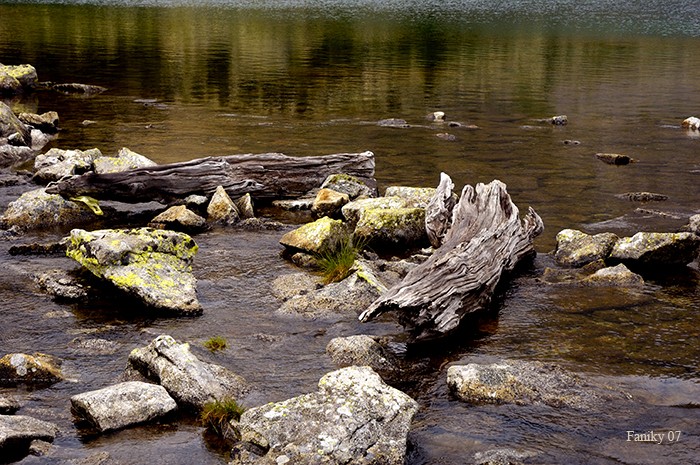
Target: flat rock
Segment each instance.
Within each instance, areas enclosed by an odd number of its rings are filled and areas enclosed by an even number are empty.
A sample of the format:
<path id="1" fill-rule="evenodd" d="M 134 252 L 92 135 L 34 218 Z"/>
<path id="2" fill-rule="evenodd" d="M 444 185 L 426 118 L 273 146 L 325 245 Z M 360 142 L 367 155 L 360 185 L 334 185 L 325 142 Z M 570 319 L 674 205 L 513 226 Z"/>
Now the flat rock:
<path id="1" fill-rule="evenodd" d="M 203 311 L 196 295 L 196 280 L 191 272 L 191 264 L 198 249 L 197 245 L 189 235 L 173 231 L 148 228 L 127 230 L 99 230 L 90 232 L 76 228 L 70 233 L 66 256 L 73 258 L 96 276 L 110 282 L 120 289 L 138 298 L 145 304 L 153 308 L 181 315 L 197 315 Z"/>
<path id="2" fill-rule="evenodd" d="M 385 197 L 398 197 L 406 200 L 405 207 L 426 208 L 432 198 L 435 194 L 437 189 L 430 187 L 391 186 L 388 186 L 385 191 Z"/>
<path id="3" fill-rule="evenodd" d="M 162 386 L 136 381 L 129 381 L 101 389 L 80 394 L 71 397 L 71 404 L 75 412 L 81 417 L 86 419 L 102 432 L 124 428 L 133 425 L 151 421 L 174 411 L 177 407 L 176 403 Z"/>
<path id="4" fill-rule="evenodd" d="M 406 455 L 406 439 L 412 419 L 418 408 L 417 403 L 407 395 L 385 384 L 377 373 L 368 367 L 348 367 L 327 374 L 320 379 L 318 391 L 275 403 L 271 403 L 247 410 L 241 417 L 239 425 L 243 445 L 237 446 L 232 453 L 232 465 L 249 464 L 355 464 L 403 465 Z M 262 458 L 248 452 L 245 443 L 266 451 Z"/>
<path id="5" fill-rule="evenodd" d="M 179 405 L 195 410 L 201 410 L 207 402 L 222 401 L 228 399 L 239 399 L 249 388 L 247 382 L 240 376 L 221 366 L 200 361 L 196 356 L 191 353 L 189 344 L 175 341 L 171 336 L 161 335 L 155 339 L 146 347 L 134 349 L 130 354 L 128 360 L 129 366 L 163 386 Z"/>
<path id="6" fill-rule="evenodd" d="M 17 400 L 13 398 L 0 395 L 0 415 L 9 415 L 13 414 L 19 410 L 21 406 Z"/>
<path id="7" fill-rule="evenodd" d="M 349 223 L 355 224 L 359 219 L 363 211 L 369 209 L 384 209 L 403 208 L 408 206 L 406 199 L 401 197 L 395 196 L 387 197 L 357 199 L 347 204 L 342 207 L 342 214 Z"/>
<path id="8" fill-rule="evenodd" d="M 54 440 L 58 431 L 57 426 L 52 423 L 36 419 L 32 417 L 19 415 L 0 415 L 0 456 L 3 460 L 8 459 L 11 461 L 18 460 L 29 453 L 29 448 L 32 441 L 39 440 L 50 442 Z"/>
<path id="9" fill-rule="evenodd" d="M 37 274 L 33 278 L 37 285 L 50 295 L 59 299 L 74 300 L 86 300 L 89 296 L 90 288 L 84 284 L 81 280 L 77 278 L 67 271 L 59 269 L 55 269 Z"/>
<path id="10" fill-rule="evenodd" d="M 629 270 L 624 264 L 621 263 L 613 267 L 607 267 L 599 270 L 584 279 L 584 283 L 596 286 L 605 286 L 628 287 L 641 287 L 644 285 L 644 281 L 643 277 Z"/>

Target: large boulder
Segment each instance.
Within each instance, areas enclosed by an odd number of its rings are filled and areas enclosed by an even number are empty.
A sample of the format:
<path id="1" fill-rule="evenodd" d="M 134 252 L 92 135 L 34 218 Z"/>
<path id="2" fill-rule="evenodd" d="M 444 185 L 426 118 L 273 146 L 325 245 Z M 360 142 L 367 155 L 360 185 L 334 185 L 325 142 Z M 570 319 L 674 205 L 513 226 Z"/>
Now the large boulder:
<path id="1" fill-rule="evenodd" d="M 51 442 L 54 440 L 58 431 L 58 427 L 52 423 L 21 415 L 0 415 L 0 459 L 4 463 L 18 460 L 27 455 L 32 442 L 37 440 Z"/>
<path id="2" fill-rule="evenodd" d="M 99 230 L 91 232 L 80 229 L 73 229 L 68 239 L 67 255 L 82 265 L 96 276 L 110 282 L 118 288 L 140 299 L 146 305 L 156 309 L 181 315 L 197 315 L 203 311 L 196 295 L 196 280 L 191 271 L 191 264 L 198 249 L 194 240 L 187 234 L 166 230 L 156 230 L 152 228 L 141 228 L 129 230 Z"/>
<path id="3" fill-rule="evenodd" d="M 556 237 L 557 245 L 554 254 L 556 261 L 562 265 L 574 267 L 581 267 L 589 263 L 604 259 L 609 255 L 618 239 L 618 236 L 612 233 L 604 233 L 593 235 L 589 235 L 580 231 L 571 229 L 566 229 L 559 232 Z"/>
<path id="4" fill-rule="evenodd" d="M 88 224 L 96 219 L 94 212 L 81 203 L 70 201 L 56 194 L 48 194 L 43 187 L 22 194 L 18 199 L 10 203 L 0 219 L 0 224 L 5 229 L 15 226 L 23 230 L 38 229 L 65 228 Z"/>
<path id="5" fill-rule="evenodd" d="M 341 210 L 343 215 L 348 222 L 352 224 L 356 224 L 361 216 L 363 211 L 371 209 L 385 209 L 402 208 L 408 206 L 406 199 L 395 196 L 390 197 L 362 198 L 355 200 L 343 206 Z"/>
<path id="6" fill-rule="evenodd" d="M 98 174 L 121 172 L 133 169 L 151 167 L 158 165 L 154 161 L 127 148 L 123 147 L 119 151 L 116 157 L 110 157 L 106 156 L 96 157 L 93 162 L 94 166 L 94 171 Z"/>
<path id="7" fill-rule="evenodd" d="M 428 244 L 428 240 L 425 225 L 425 208 L 405 208 L 377 209 L 364 209 L 358 220 L 353 234 L 357 243 L 363 243 L 375 248 L 387 247 L 393 249 L 419 248 Z"/>
<path id="8" fill-rule="evenodd" d="M 614 397 L 625 398 L 623 394 L 604 388 L 593 386 L 577 375 L 566 371 L 556 365 L 532 361 L 512 360 L 505 360 L 494 364 L 480 364 L 454 365 L 449 367 L 447 373 L 447 384 L 452 394 L 462 401 L 473 404 L 547 405 L 553 407 L 565 407 L 580 409 L 600 404 L 602 400 Z"/>
<path id="9" fill-rule="evenodd" d="M 327 374 L 320 379 L 318 391 L 275 403 L 271 403 L 248 410 L 241 415 L 239 426 L 242 442 L 232 452 L 232 465 L 247 464 L 349 464 L 403 464 L 406 456 L 406 439 L 412 419 L 418 408 L 417 403 L 407 395 L 385 384 L 370 367 L 352 367 L 341 369 Z M 265 451 L 265 455 L 260 457 L 248 451 L 252 449 Z"/>
<path id="10" fill-rule="evenodd" d="M 145 376 L 157 382 L 164 387 L 173 398 L 182 406 L 197 411 L 202 409 L 206 403 L 231 399 L 237 400 L 249 390 L 247 382 L 240 376 L 221 366 L 200 361 L 196 356 L 191 353 L 189 344 L 175 341 L 171 336 L 161 335 L 155 339 L 146 347 L 134 349 L 130 354 L 128 359 L 129 367 L 138 371 Z"/>
<path id="11" fill-rule="evenodd" d="M 71 397 L 71 405 L 76 414 L 92 423 L 96 429 L 102 432 L 124 428 L 133 425 L 147 422 L 161 417 L 177 409 L 177 404 L 168 394 L 164 387 L 139 381 L 128 381 L 116 385 L 97 390 L 79 394 Z"/>
<path id="12" fill-rule="evenodd" d="M 630 267 L 675 266 L 682 266 L 692 262 L 697 258 L 700 250 L 700 236 L 692 232 L 670 233 L 640 232 L 631 237 L 621 238 L 615 245 L 611 252 L 610 257 L 613 261 L 621 262 Z"/>
<path id="13" fill-rule="evenodd" d="M 34 167 L 36 171 L 34 175 L 34 180 L 41 183 L 47 183 L 53 181 L 57 181 L 64 177 L 84 173 L 93 170 L 93 164 L 95 159 L 103 156 L 99 149 L 95 148 L 83 151 L 81 150 L 66 150 L 54 148 L 44 154 L 36 156 Z"/>
<path id="14" fill-rule="evenodd" d="M 0 386 L 15 386 L 19 384 L 40 385 L 46 385 L 55 383 L 64 380 L 60 369 L 61 361 L 53 357 L 45 354 L 37 353 L 31 355 L 20 353 L 7 354 L 0 359 Z"/>
<path id="15" fill-rule="evenodd" d="M 284 246 L 294 251 L 300 251 L 312 254 L 321 254 L 334 251 L 349 237 L 349 233 L 345 225 L 342 221 L 332 219 L 328 217 L 324 217 L 312 222 L 304 225 L 283 235 L 279 242 Z"/>

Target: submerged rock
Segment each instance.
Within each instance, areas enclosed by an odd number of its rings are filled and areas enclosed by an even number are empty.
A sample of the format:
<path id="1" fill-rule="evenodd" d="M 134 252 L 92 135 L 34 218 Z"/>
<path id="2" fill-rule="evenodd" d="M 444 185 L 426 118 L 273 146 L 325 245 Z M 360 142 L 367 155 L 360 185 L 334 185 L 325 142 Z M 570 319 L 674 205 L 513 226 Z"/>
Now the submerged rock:
<path id="1" fill-rule="evenodd" d="M 643 267 L 654 266 L 682 266 L 692 262 L 697 258 L 700 251 L 700 236 L 691 232 L 671 233 L 640 232 L 631 237 L 621 238 L 615 245 L 610 255 L 611 260 L 619 261 L 629 266 L 639 266 Z"/>
<path id="2" fill-rule="evenodd" d="M 409 128 L 410 126 L 406 120 L 397 118 L 390 118 L 386 119 L 378 120 L 377 125 L 381 127 L 402 128 Z"/>
<path id="3" fill-rule="evenodd" d="M 178 406 L 162 386 L 136 381 L 129 381 L 101 389 L 80 394 L 71 397 L 71 405 L 76 414 L 92 423 L 96 429 L 102 432 L 124 428 L 129 426 L 154 420 L 175 410 Z"/>
<path id="4" fill-rule="evenodd" d="M 32 355 L 20 353 L 7 354 L 0 359 L 0 386 L 15 386 L 19 384 L 37 384 L 42 385 L 53 384 L 63 380 L 60 368 L 61 362 L 56 358 L 46 354 L 36 353 Z"/>
<path id="5" fill-rule="evenodd" d="M 280 243 L 287 248 L 296 251 L 301 251 L 313 254 L 321 254 L 336 250 L 343 241 L 347 241 L 349 234 L 345 224 L 339 220 L 334 220 L 328 217 L 323 217 L 313 222 L 308 223 L 294 230 L 288 232 L 281 237 Z"/>
<path id="6" fill-rule="evenodd" d="M 320 379 L 318 392 L 303 395 L 281 402 L 268 404 L 247 410 L 241 417 L 239 425 L 242 441 L 232 452 L 232 465 L 255 464 L 349 464 L 371 464 L 396 465 L 403 464 L 406 456 L 406 440 L 411 421 L 418 408 L 417 403 L 407 395 L 385 384 L 370 367 L 348 367 L 327 374 Z M 262 457 L 255 455 L 251 450 L 265 451 Z"/>
<path id="7" fill-rule="evenodd" d="M 62 83 L 58 84 L 51 84 L 50 88 L 59 92 L 67 94 L 72 94 L 95 95 L 106 91 L 107 88 L 95 85 L 90 85 L 78 83 Z"/>
<path id="8" fill-rule="evenodd" d="M 74 300 L 86 300 L 89 296 L 90 288 L 70 273 L 64 270 L 59 269 L 55 269 L 37 274 L 34 279 L 38 286 L 44 290 L 50 295 L 59 299 Z"/>
<path id="9" fill-rule="evenodd" d="M 244 378 L 221 366 L 200 361 L 196 356 L 191 353 L 189 344 L 175 341 L 171 336 L 162 335 L 154 339 L 147 347 L 134 349 L 130 354 L 128 359 L 129 367 L 135 369 L 148 378 L 157 382 L 165 388 L 178 404 L 191 409 L 200 410 L 209 402 L 230 399 L 238 400 L 249 388 Z"/>
<path id="10" fill-rule="evenodd" d="M 0 415 L 0 458 L 4 460 L 12 461 L 20 459 L 28 454 L 31 443 L 36 440 L 51 442 L 54 440 L 58 431 L 58 427 L 54 424 L 49 422 L 36 419 L 28 416 L 16 415 Z"/>
<path id="11" fill-rule="evenodd" d="M 644 284 L 644 279 L 639 275 L 629 270 L 625 265 L 621 263 L 613 267 L 608 267 L 601 269 L 584 279 L 583 283 L 598 286 L 633 287 L 642 287 Z"/>
<path id="12" fill-rule="evenodd" d="M 653 201 L 656 202 L 669 200 L 667 195 L 649 192 L 628 192 L 623 194 L 618 195 L 617 197 L 628 200 L 636 202 L 649 202 Z"/>
<path id="13" fill-rule="evenodd" d="M 398 361 L 393 353 L 389 352 L 377 339 L 367 335 L 354 335 L 356 336 L 338 337 L 333 339 L 326 345 L 326 352 L 337 367 L 360 366 L 369 366 L 385 379 L 394 377 L 399 372 Z"/>
<path id="14" fill-rule="evenodd" d="M 574 267 L 580 267 L 592 262 L 605 258 L 609 255 L 618 239 L 618 236 L 612 233 L 604 233 L 593 235 L 589 235 L 580 231 L 571 229 L 566 229 L 559 232 L 556 237 L 557 243 L 554 255 L 557 262 L 562 265 Z"/>
<path id="15" fill-rule="evenodd" d="M 596 153 L 595 156 L 596 158 L 605 163 L 613 165 L 627 165 L 635 161 L 634 159 L 626 155 L 611 153 Z"/>
<path id="16" fill-rule="evenodd" d="M 197 245 L 189 235 L 172 231 L 146 228 L 127 230 L 100 230 L 89 232 L 78 228 L 70 232 L 67 255 L 82 265 L 96 276 L 110 282 L 120 289 L 140 299 L 147 305 L 154 308 L 183 315 L 195 315 L 203 312 L 196 295 L 196 280 L 191 272 L 191 264 L 198 249 Z"/>

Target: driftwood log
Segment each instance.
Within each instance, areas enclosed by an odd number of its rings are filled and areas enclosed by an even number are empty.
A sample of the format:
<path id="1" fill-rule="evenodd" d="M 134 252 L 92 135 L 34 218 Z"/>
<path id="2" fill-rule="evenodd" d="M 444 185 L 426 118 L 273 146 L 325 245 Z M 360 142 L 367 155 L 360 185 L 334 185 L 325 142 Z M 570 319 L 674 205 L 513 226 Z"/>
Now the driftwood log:
<path id="1" fill-rule="evenodd" d="M 222 157 L 209 157 L 182 162 L 135 169 L 117 173 L 100 174 L 89 173 L 64 179 L 48 186 L 47 192 L 58 194 L 68 198 L 83 195 L 103 200 L 114 200 L 131 203 L 147 202 L 152 200 L 166 202 L 196 194 L 209 196 L 221 185 L 231 197 L 249 193 L 258 200 L 268 200 L 280 198 L 297 198 L 320 186 L 328 175 L 342 173 L 354 176 L 367 183 L 370 187 L 375 188 L 374 171 L 375 165 L 374 154 L 368 151 L 360 153 L 345 153 L 311 157 L 293 157 L 276 153 L 234 155 Z"/>
<path id="2" fill-rule="evenodd" d="M 456 329 L 464 316 L 486 308 L 503 274 L 514 269 L 519 261 L 534 252 L 533 239 L 542 232 L 544 225 L 538 214 L 531 207 L 521 222 L 517 206 L 513 203 L 502 182 L 495 180 L 488 185 L 478 184 L 476 189 L 468 185 L 464 187 L 461 197 L 453 211 L 452 224 L 444 238 L 444 242 L 429 259 L 409 272 L 403 280 L 388 290 L 367 308 L 359 317 L 361 321 L 367 321 L 387 311 L 400 311 L 399 320 L 409 331 L 416 340 L 435 338 Z M 444 192 L 438 191 L 435 195 L 450 198 Z M 426 217 L 431 217 L 430 212 L 426 212 Z"/>

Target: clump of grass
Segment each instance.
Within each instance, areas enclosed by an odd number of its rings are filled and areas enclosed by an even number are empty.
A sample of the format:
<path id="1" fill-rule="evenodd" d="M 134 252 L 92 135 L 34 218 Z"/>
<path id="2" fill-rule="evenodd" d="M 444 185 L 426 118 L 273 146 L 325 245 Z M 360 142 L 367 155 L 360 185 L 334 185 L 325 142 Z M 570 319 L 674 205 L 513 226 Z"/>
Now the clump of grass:
<path id="1" fill-rule="evenodd" d="M 226 339 L 220 336 L 214 336 L 206 340 L 203 345 L 206 348 L 212 352 L 223 350 L 227 348 L 227 343 Z"/>
<path id="2" fill-rule="evenodd" d="M 219 435 L 223 435 L 226 427 L 231 420 L 239 420 L 245 408 L 241 406 L 233 399 L 225 399 L 223 400 L 206 403 L 200 415 L 200 419 L 203 425 L 211 429 Z"/>
<path id="3" fill-rule="evenodd" d="M 364 244 L 354 242 L 352 238 L 350 238 L 341 242 L 334 250 L 328 251 L 317 256 L 317 264 L 323 276 L 323 283 L 328 284 L 341 281 L 348 276 L 360 251 L 364 248 Z"/>

